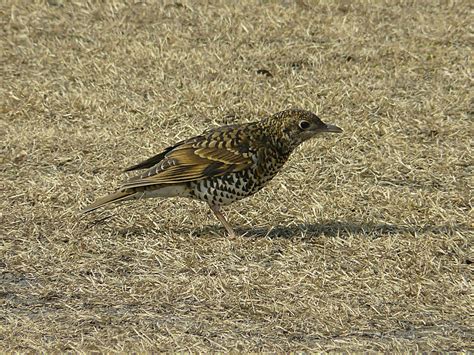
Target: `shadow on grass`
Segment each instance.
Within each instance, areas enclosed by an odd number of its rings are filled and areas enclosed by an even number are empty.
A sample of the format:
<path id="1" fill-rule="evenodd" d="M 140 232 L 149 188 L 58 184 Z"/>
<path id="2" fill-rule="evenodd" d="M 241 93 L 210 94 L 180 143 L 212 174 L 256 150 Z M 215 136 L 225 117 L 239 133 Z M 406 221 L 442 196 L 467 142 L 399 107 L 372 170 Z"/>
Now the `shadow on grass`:
<path id="1" fill-rule="evenodd" d="M 345 222 L 337 221 L 328 221 L 320 223 L 310 223 L 287 226 L 278 225 L 271 227 L 259 227 L 239 228 L 235 231 L 245 237 L 258 238 L 258 237 L 281 238 L 293 238 L 299 236 L 306 238 L 317 237 L 323 235 L 333 237 L 351 235 L 361 235 L 373 238 L 377 238 L 402 234 L 419 235 L 429 234 L 434 235 L 452 235 L 455 233 L 472 233 L 474 229 L 465 224 L 441 225 L 428 224 L 424 226 L 368 223 Z"/>
<path id="2" fill-rule="evenodd" d="M 234 226 L 236 233 L 242 237 L 251 238 L 293 238 L 297 237 L 306 238 L 312 238 L 321 236 L 338 237 L 342 237 L 352 235 L 360 235 L 372 238 L 377 238 L 390 236 L 407 234 L 415 236 L 422 235 L 446 235 L 451 236 L 457 233 L 473 233 L 474 229 L 466 224 L 437 225 L 433 224 L 417 225 L 401 225 L 385 223 L 361 223 L 350 221 L 322 221 L 318 223 L 302 223 L 290 225 L 279 225 L 264 227 L 240 227 Z M 225 229 L 217 222 L 211 225 L 206 225 L 196 229 L 188 228 L 175 228 L 174 233 L 193 235 L 197 237 L 205 237 L 210 235 L 226 237 Z M 130 226 L 116 231 L 121 235 L 150 235 L 150 228 L 145 228 L 138 226 Z M 108 216 L 92 223 L 91 225 L 102 224 L 113 216 Z M 155 230 L 156 234 L 160 234 L 160 231 Z"/>

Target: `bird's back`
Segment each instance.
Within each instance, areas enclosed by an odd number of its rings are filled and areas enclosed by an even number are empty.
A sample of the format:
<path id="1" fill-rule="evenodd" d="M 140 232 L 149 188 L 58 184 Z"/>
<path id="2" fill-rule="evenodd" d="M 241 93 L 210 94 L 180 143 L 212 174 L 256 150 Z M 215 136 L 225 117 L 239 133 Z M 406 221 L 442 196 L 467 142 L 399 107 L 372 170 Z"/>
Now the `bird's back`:
<path id="1" fill-rule="evenodd" d="M 171 147 L 166 148 L 163 152 L 126 170 L 134 170 L 148 168 L 145 172 L 131 179 L 122 186 L 123 190 L 147 191 L 148 195 L 153 196 L 153 190 L 172 185 L 179 185 L 187 188 L 180 195 L 208 202 L 214 205 L 225 205 L 253 194 L 264 186 L 269 180 L 273 178 L 289 156 L 278 151 L 272 141 L 266 136 L 257 123 L 225 126 L 209 130 L 200 135 L 178 143 Z"/>

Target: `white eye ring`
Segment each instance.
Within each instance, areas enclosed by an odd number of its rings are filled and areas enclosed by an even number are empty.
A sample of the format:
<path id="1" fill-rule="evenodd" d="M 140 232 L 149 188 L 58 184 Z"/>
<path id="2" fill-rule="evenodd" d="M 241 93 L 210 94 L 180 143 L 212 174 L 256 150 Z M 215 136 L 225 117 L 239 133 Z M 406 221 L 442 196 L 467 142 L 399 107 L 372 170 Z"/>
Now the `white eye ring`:
<path id="1" fill-rule="evenodd" d="M 310 123 L 307 121 L 303 120 L 301 121 L 300 121 L 299 125 L 300 129 L 305 130 L 309 128 L 310 127 Z"/>

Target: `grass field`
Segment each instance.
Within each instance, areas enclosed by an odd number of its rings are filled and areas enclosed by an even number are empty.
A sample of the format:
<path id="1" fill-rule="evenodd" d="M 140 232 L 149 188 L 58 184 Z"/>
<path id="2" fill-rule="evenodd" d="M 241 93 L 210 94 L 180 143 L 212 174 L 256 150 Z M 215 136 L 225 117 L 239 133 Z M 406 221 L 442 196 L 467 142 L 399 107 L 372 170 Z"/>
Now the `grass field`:
<path id="1" fill-rule="evenodd" d="M 5 1 L 1 2 L 1 109 L 0 322 L 0 351 L 216 351 L 363 350 L 388 351 L 474 351 L 473 308 L 474 231 L 472 209 L 472 154 L 473 118 L 472 72 L 473 5 L 471 1 L 331 2 L 290 1 L 216 2 L 96 2 L 51 0 L 46 2 Z M 263 191 L 224 210 L 241 237 L 229 238 L 205 204 L 182 199 L 140 201 L 82 216 L 77 212 L 93 199 L 112 191 L 126 176 L 120 170 L 155 154 L 169 144 L 225 123 L 245 122 L 294 106 L 316 112 L 326 122 L 341 126 L 345 133 L 316 139 L 301 145 L 281 172 Z"/>

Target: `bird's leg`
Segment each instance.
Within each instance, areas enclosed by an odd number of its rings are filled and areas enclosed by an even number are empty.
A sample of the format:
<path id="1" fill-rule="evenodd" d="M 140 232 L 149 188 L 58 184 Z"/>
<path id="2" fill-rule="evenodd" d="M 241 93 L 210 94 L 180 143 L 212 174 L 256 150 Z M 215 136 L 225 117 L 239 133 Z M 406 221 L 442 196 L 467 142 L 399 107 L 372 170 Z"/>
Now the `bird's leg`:
<path id="1" fill-rule="evenodd" d="M 233 229 L 229 223 L 227 221 L 224 216 L 221 212 L 219 206 L 210 204 L 209 205 L 214 214 L 217 218 L 222 224 L 225 228 L 231 238 L 235 238 L 237 236 L 236 235 Z"/>

